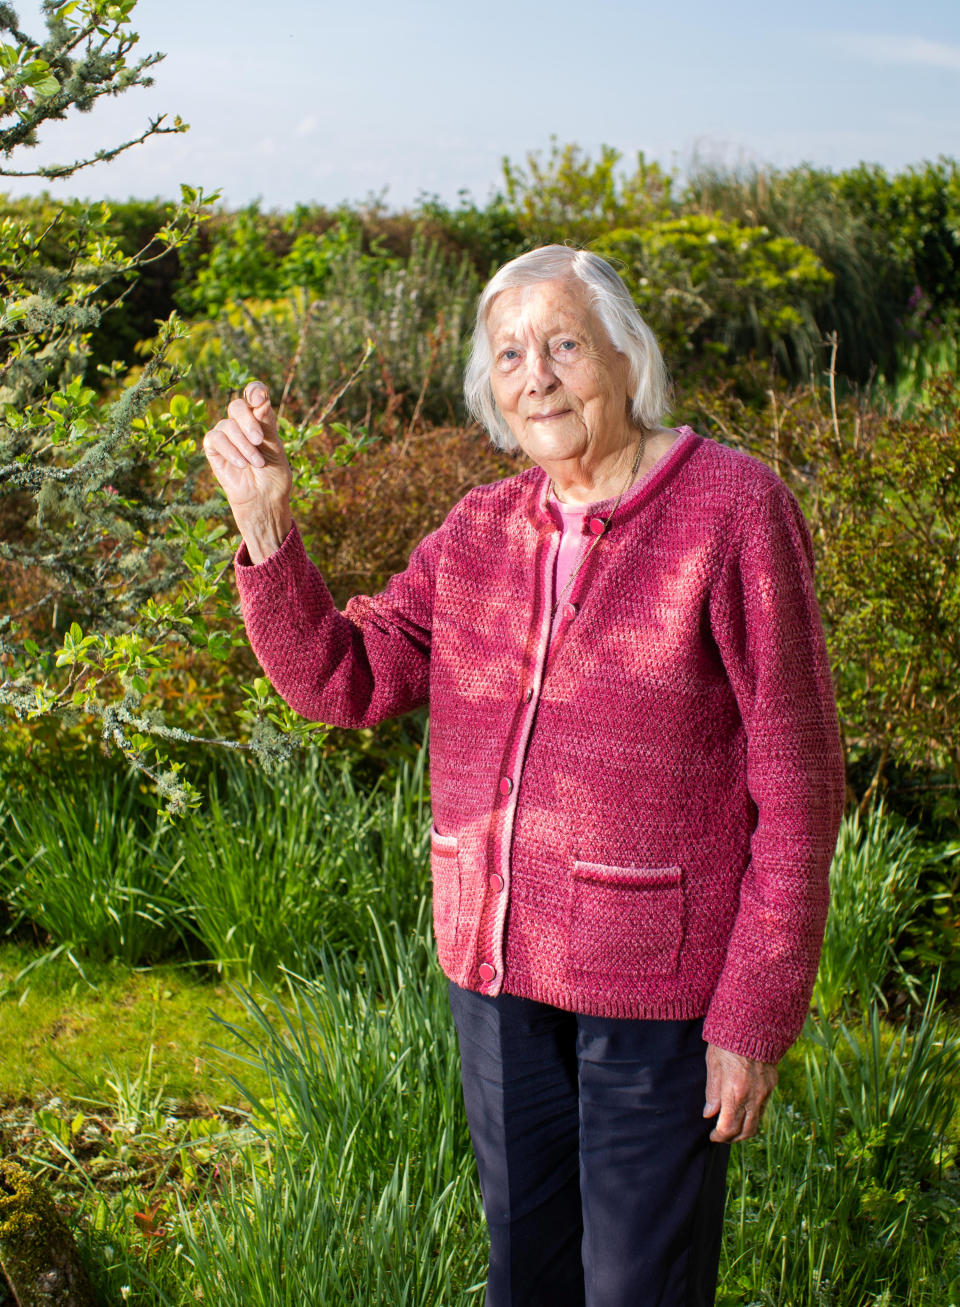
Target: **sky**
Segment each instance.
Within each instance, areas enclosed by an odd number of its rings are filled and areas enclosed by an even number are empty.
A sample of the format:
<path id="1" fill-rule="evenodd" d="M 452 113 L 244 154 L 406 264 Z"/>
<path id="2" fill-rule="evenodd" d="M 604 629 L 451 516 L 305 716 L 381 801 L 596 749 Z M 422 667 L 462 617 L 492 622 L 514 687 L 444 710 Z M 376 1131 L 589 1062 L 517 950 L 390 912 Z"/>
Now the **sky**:
<path id="1" fill-rule="evenodd" d="M 192 126 L 186 135 L 157 137 L 62 184 L 0 177 L 0 191 L 120 199 L 178 196 L 180 182 L 219 192 L 231 208 L 256 200 L 272 210 L 313 202 L 331 206 L 383 194 L 388 207 L 400 208 L 429 193 L 453 204 L 462 189 L 484 203 L 501 181 L 501 159 L 548 151 L 551 135 L 595 154 L 605 142 L 633 161 L 638 150 L 681 176 L 697 158 L 731 166 L 813 164 L 837 170 L 866 160 L 893 171 L 944 155 L 960 159 L 960 4 L 955 0 L 764 3 L 603 0 L 462 4 L 454 0 L 354 0 L 139 0 L 133 14 L 141 53 L 164 51 L 152 88 L 131 90 L 63 123 L 49 125 L 36 150 L 18 152 L 3 166 L 24 168 L 74 159 L 141 133 L 152 115 L 179 115 Z M 39 0 L 12 0 L 24 29 L 39 36 Z"/>

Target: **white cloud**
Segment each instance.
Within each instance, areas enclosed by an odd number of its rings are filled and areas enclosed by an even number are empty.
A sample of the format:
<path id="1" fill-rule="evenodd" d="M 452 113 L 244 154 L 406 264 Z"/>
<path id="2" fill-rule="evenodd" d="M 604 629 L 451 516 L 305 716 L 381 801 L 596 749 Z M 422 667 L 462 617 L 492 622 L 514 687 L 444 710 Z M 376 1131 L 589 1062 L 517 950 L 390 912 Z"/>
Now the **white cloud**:
<path id="1" fill-rule="evenodd" d="M 315 134 L 319 125 L 317 117 L 313 114 L 310 114 L 300 120 L 295 129 L 294 135 L 299 138 L 305 138 Z"/>
<path id="2" fill-rule="evenodd" d="M 832 40 L 851 55 L 876 63 L 926 67 L 960 71 L 960 45 L 932 40 L 917 36 L 912 37 L 874 34 L 837 34 Z"/>

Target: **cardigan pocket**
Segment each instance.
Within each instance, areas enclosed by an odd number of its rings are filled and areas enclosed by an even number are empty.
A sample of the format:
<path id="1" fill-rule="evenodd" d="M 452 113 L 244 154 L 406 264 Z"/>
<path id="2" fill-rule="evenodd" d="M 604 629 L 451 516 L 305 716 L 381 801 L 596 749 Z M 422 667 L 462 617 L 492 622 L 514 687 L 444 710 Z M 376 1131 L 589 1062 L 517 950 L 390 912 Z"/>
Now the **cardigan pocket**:
<path id="1" fill-rule="evenodd" d="M 453 956 L 459 922 L 460 898 L 460 879 L 457 836 L 440 834 L 431 827 L 431 869 L 433 888 L 433 917 L 435 938 L 441 962 Z"/>
<path id="2" fill-rule="evenodd" d="M 611 981 L 672 973 L 677 969 L 683 932 L 683 878 L 680 866 L 650 868 L 616 867 L 589 862 L 574 861 L 569 946 L 569 964 L 575 974 L 597 978 L 606 977 Z"/>

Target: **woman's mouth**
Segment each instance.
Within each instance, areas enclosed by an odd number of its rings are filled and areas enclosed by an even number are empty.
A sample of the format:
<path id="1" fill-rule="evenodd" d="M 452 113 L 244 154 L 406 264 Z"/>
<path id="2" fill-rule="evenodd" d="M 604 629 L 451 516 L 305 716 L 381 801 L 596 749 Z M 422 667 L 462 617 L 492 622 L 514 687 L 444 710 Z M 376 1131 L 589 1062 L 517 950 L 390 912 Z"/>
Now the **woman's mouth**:
<path id="1" fill-rule="evenodd" d="M 530 415 L 529 421 L 548 422 L 565 416 L 569 414 L 572 410 L 566 409 L 552 412 L 538 413 Z"/>

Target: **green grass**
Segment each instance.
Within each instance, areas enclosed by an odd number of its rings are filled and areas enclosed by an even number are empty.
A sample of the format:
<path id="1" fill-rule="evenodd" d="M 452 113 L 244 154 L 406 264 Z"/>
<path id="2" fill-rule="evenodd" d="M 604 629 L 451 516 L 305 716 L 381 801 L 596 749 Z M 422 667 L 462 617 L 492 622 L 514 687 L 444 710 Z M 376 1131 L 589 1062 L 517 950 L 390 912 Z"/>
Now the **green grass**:
<path id="1" fill-rule="evenodd" d="M 459 1064 L 444 980 L 437 967 L 425 918 L 412 936 L 381 922 L 372 931 L 370 952 L 363 966 L 325 955 L 317 981 L 293 980 L 290 995 L 265 1007 L 250 999 L 247 1013 L 259 1024 L 255 1039 L 230 1028 L 237 1065 L 235 1082 L 250 1104 L 252 1125 L 262 1133 L 264 1152 L 249 1156 L 249 1184 L 234 1184 L 216 1203 L 189 1210 L 181 1204 L 179 1235 L 204 1300 L 235 1307 L 359 1302 L 394 1307 L 479 1307 L 486 1266 L 480 1201 L 459 1087 Z M 249 1074 L 269 1076 L 270 1093 L 262 1097 L 250 1088 Z"/>
<path id="2" fill-rule="evenodd" d="M 76 945 L 90 958 L 104 960 L 116 958 L 134 965 L 167 955 L 183 935 L 183 906 L 175 887 L 173 869 L 164 869 L 160 855 L 163 833 L 157 814 L 148 815 L 134 778 L 107 768 L 67 769 L 56 783 L 21 792 L 4 816 L 5 850 L 0 862 L 0 897 L 5 899 L 15 923 L 26 921 L 58 942 Z"/>
<path id="3" fill-rule="evenodd" d="M 54 783 L 22 788 L 0 834 L 0 896 L 14 927 L 29 927 L 54 950 L 68 951 L 79 963 L 117 959 L 133 965 L 190 958 L 205 962 L 220 975 L 251 985 L 257 977 L 274 978 L 283 967 L 309 972 L 317 946 L 355 951 L 363 946 L 371 910 L 408 924 L 429 878 L 429 833 L 424 795 L 425 749 L 371 789 L 357 785 L 350 762 L 309 754 L 269 775 L 245 759 L 228 756 L 211 777 L 206 811 L 175 825 L 163 822 L 137 777 L 95 759 L 64 770 Z"/>
<path id="4" fill-rule="evenodd" d="M 907 930 L 920 905 L 918 884 L 923 858 L 914 830 L 885 813 L 881 805 L 862 818 L 855 812 L 843 820 L 830 872 L 830 908 L 813 1000 L 820 1013 L 832 1014 L 847 1006 L 862 1007 L 883 996 L 883 985 L 890 982 L 916 993 L 916 984 L 900 965 L 894 946 L 900 936 Z"/>
<path id="5" fill-rule="evenodd" d="M 810 1021 L 790 1060 L 794 1068 L 803 1059 L 805 1083 L 774 1099 L 761 1135 L 748 1147 L 734 1149 L 731 1164 L 722 1280 L 729 1304 L 748 1301 L 754 1295 L 768 1307 L 791 1307 L 800 1303 L 861 1307 L 882 1303 L 938 1307 L 960 1294 L 960 1179 L 955 1166 L 960 1082 L 960 1035 L 937 1014 L 932 991 L 914 1023 L 895 1030 L 884 1024 L 876 1001 L 856 1024 Z"/>
<path id="6" fill-rule="evenodd" d="M 246 762 L 229 759 L 213 782 L 205 815 L 172 834 L 161 847 L 166 879 L 177 885 L 184 916 L 203 956 L 210 959 L 221 973 L 250 985 L 257 976 L 273 978 L 281 967 L 309 971 L 317 946 L 354 952 L 365 944 L 371 910 L 411 924 L 413 904 L 425 886 L 430 858 L 424 798 L 424 750 L 413 765 L 402 767 L 395 779 L 366 792 L 355 783 L 350 767 L 312 757 L 271 777 Z M 404 891 L 420 880 L 413 897 Z"/>
<path id="7" fill-rule="evenodd" d="M 53 1095 L 69 1103 L 103 1090 L 114 1075 L 137 1076 L 148 1048 L 153 1047 L 152 1080 L 169 1100 L 200 1110 L 223 1101 L 229 1087 L 211 1061 L 210 1041 L 217 1039 L 220 1018 L 243 1023 L 244 1005 L 226 983 L 216 983 L 196 970 L 170 967 L 138 972 L 122 964 L 83 962 L 81 973 L 65 954 L 34 969 L 18 983 L 15 978 L 37 958 L 36 947 L 9 943 L 0 946 L 0 1103 L 36 1101 Z"/>
<path id="8" fill-rule="evenodd" d="M 371 791 L 356 786 L 349 771 L 315 763 L 269 778 L 230 766 L 222 771 L 210 812 L 174 833 L 178 851 L 158 870 L 178 894 L 179 952 L 163 965 L 140 970 L 86 948 L 80 931 L 26 943 L 25 923 L 0 955 L 0 1146 L 47 1177 L 73 1222 L 103 1303 L 180 1307 L 200 1301 L 223 1307 L 333 1307 L 358 1303 L 400 1307 L 480 1307 L 486 1246 L 477 1182 L 462 1106 L 455 1035 L 431 939 L 422 756 Z M 880 989 L 901 980 L 893 943 L 916 906 L 914 837 L 877 816 L 845 826 L 833 872 L 834 903 L 818 992 L 822 1006 L 782 1065 L 780 1085 L 759 1140 L 733 1149 L 720 1297 L 722 1307 L 939 1307 L 960 1302 L 960 1031 L 933 999 L 894 1021 L 884 1010 Z M 4 866 L 18 876 L 17 830 L 6 824 Z M 929 979 L 915 963 L 915 989 L 929 994 Z"/>

